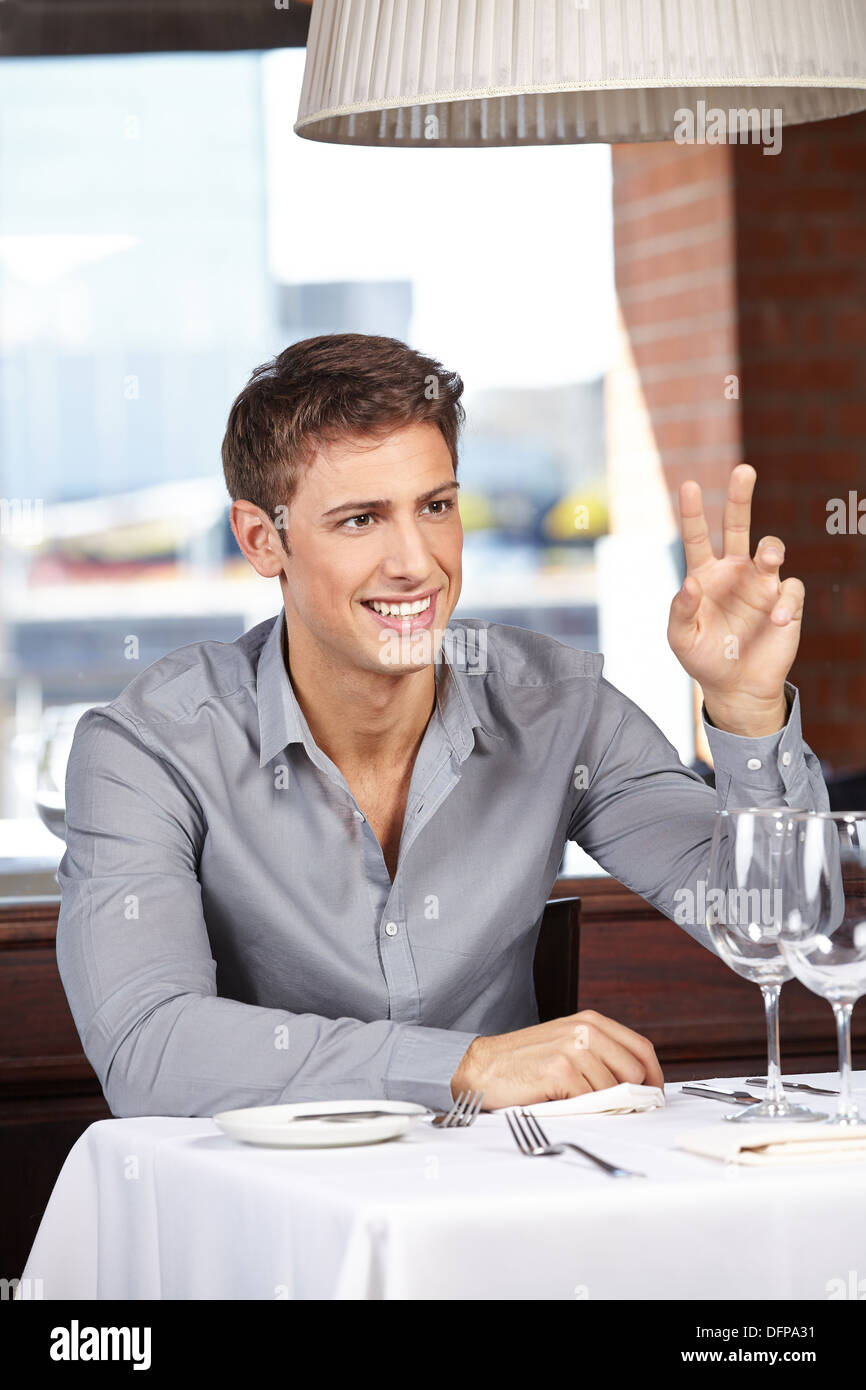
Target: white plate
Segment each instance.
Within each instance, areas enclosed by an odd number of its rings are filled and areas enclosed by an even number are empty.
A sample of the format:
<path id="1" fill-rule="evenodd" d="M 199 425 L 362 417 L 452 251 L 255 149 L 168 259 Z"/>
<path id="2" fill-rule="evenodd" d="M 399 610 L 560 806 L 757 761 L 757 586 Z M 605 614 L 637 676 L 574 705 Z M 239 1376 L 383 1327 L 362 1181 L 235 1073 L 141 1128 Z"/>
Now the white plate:
<path id="1" fill-rule="evenodd" d="M 292 1148 L 349 1146 L 374 1143 L 400 1137 L 427 1112 L 425 1107 L 406 1102 L 377 1099 L 367 1100 L 332 1100 L 244 1108 L 215 1114 L 212 1119 L 224 1133 L 235 1140 L 259 1146 Z M 416 1111 L 409 1115 L 401 1113 L 352 1122 L 311 1121 L 295 1124 L 292 1117 L 326 1110 L 335 1113 L 348 1113 L 373 1110 Z"/>

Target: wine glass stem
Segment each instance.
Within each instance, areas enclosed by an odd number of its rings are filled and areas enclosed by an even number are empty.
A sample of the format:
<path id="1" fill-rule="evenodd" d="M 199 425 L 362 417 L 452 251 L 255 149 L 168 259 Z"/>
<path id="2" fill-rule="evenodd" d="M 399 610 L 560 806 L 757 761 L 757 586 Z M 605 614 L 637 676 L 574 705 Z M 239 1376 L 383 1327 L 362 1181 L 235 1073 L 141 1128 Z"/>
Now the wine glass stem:
<path id="1" fill-rule="evenodd" d="M 832 1003 L 837 1029 L 840 1082 L 840 1093 L 837 1112 L 841 1115 L 848 1115 L 851 1110 L 851 1032 L 850 1028 L 853 1005 L 849 1003 Z"/>
<path id="2" fill-rule="evenodd" d="M 761 989 L 765 1007 L 767 1031 L 767 1087 L 765 1102 L 779 1104 L 783 1103 L 785 1099 L 781 1079 L 779 1035 L 779 999 L 782 985 L 762 985 Z"/>

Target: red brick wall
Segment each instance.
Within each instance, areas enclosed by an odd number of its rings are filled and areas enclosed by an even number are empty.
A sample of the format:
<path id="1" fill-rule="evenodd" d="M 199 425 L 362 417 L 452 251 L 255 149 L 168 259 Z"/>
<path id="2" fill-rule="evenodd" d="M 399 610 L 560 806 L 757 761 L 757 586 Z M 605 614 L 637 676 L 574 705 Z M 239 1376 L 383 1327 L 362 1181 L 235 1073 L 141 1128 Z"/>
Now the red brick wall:
<path id="1" fill-rule="evenodd" d="M 725 399 L 724 377 L 739 370 L 736 315 L 734 192 L 728 146 L 678 146 L 668 142 L 613 147 L 614 195 L 614 242 L 617 292 L 654 435 L 670 490 L 675 517 L 679 482 L 694 476 L 702 485 L 710 525 L 721 526 L 721 505 L 731 468 L 742 458 L 739 403 Z"/>
<path id="2" fill-rule="evenodd" d="M 826 501 L 855 489 L 866 495 L 866 116 L 784 130 L 782 153 L 766 157 L 758 146 L 677 146 L 672 143 L 613 147 L 616 286 L 674 507 L 679 481 L 694 476 L 701 484 L 716 545 L 720 540 L 721 505 L 730 468 L 745 459 L 759 472 L 753 512 L 753 544 L 765 533 L 779 534 L 786 544 L 788 561 L 782 575 L 797 574 L 807 586 L 807 619 L 792 678 L 801 690 L 805 739 L 836 769 L 866 767 L 866 535 L 828 535 Z M 739 377 L 739 399 L 725 399 L 725 377 Z"/>
<path id="3" fill-rule="evenodd" d="M 847 497 L 852 488 L 866 499 L 866 115 L 784 129 L 781 154 L 763 157 L 759 146 L 734 147 L 738 306 L 742 376 L 741 408 L 745 458 L 757 468 L 759 480 L 754 509 L 755 536 L 776 531 L 786 542 L 789 573 L 802 577 L 807 589 L 807 617 L 792 677 L 801 690 L 805 736 L 815 751 L 835 768 L 866 768 L 866 534 L 827 534 L 827 500 Z"/>

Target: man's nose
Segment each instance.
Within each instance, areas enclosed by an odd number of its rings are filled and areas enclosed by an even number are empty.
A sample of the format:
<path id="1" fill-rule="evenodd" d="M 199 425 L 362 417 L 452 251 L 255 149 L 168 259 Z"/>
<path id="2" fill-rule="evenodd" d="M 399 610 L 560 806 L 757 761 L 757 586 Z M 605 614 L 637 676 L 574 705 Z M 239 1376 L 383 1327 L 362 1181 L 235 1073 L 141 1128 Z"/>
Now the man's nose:
<path id="1" fill-rule="evenodd" d="M 388 531 L 383 562 L 390 571 L 423 579 L 430 572 L 430 553 L 428 543 L 419 525 L 414 521 L 394 522 Z"/>

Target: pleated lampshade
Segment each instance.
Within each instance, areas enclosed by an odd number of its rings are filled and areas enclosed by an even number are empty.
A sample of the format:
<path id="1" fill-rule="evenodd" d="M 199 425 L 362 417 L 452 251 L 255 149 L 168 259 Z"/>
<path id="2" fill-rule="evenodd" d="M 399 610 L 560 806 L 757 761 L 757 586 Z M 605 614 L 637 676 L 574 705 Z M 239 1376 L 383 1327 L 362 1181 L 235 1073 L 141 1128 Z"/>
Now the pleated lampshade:
<path id="1" fill-rule="evenodd" d="M 347 144 L 420 147 L 626 142 L 680 138 L 684 111 L 694 113 L 700 126 L 701 109 L 780 111 L 782 126 L 840 116 L 866 109 L 866 0 L 314 0 L 296 133 L 310 139 Z"/>

